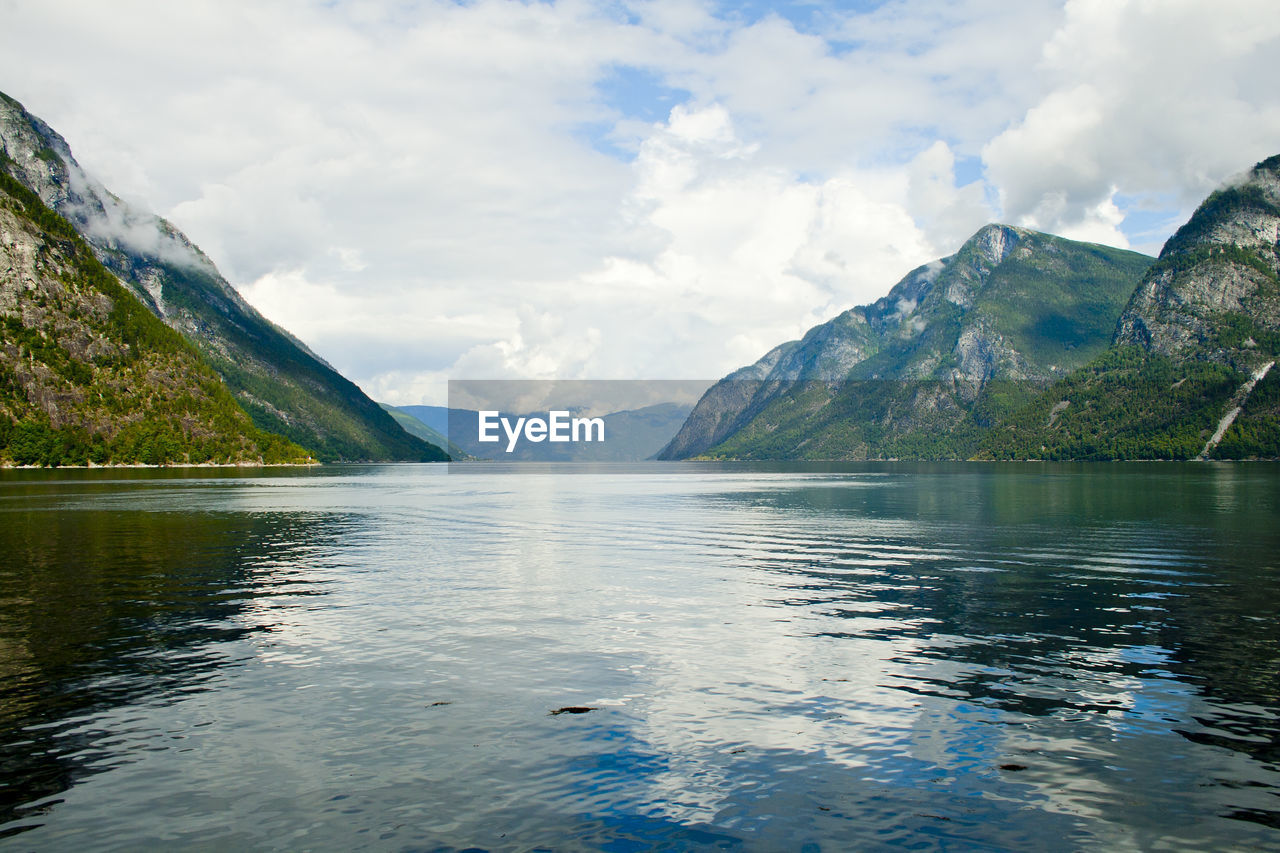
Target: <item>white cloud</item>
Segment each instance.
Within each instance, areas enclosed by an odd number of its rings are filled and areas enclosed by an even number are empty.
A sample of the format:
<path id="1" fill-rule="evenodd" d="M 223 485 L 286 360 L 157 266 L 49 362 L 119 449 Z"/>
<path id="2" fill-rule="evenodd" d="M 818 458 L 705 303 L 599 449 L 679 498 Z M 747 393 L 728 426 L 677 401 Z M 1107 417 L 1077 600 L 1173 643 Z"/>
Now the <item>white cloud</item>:
<path id="1" fill-rule="evenodd" d="M 451 376 L 715 377 L 848 306 L 877 297 L 913 265 L 951 252 L 986 220 L 997 218 L 1124 246 L 1143 207 L 1142 241 L 1160 238 L 1152 221 L 1175 223 L 1214 183 L 1270 153 L 1280 135 L 1280 94 L 1275 90 L 1280 22 L 1265 3 L 1234 0 L 1209 6 L 1188 0 L 889 1 L 868 12 L 817 11 L 803 33 L 779 15 L 718 17 L 698 0 L 320 4 L 299 0 L 254 4 L 10 0 L 1 7 L 0 87 L 65 134 L 84 166 L 114 191 L 171 219 L 211 256 L 252 302 L 381 399 L 416 403 Z M 664 88 L 689 93 L 662 122 L 647 121 L 597 86 L 619 67 L 638 67 Z M 609 144 L 634 153 L 632 163 L 609 153 Z"/>
<path id="2" fill-rule="evenodd" d="M 1094 238 L 1124 246 L 1119 227 L 1125 213 L 1114 204 L 1117 197 L 1172 196 L 1184 215 L 1228 175 L 1276 152 L 1280 133 L 1280 98 L 1264 90 L 1279 68 L 1280 19 L 1272 3 L 1258 0 L 1232 0 L 1211 4 L 1188 0 L 1071 0 L 1065 4 L 1062 24 L 1045 44 L 1035 73 L 1046 89 L 1018 120 L 984 147 L 988 177 L 999 190 L 1008 220 L 1067 235 L 1092 234 Z"/>
<path id="3" fill-rule="evenodd" d="M 804 180 L 757 162 L 759 147 L 741 139 L 724 108 L 714 105 L 699 110 L 675 108 L 668 122 L 654 127 L 633 166 L 633 189 L 620 206 L 626 213 L 625 232 L 639 236 L 628 254 L 611 254 L 591 269 L 568 281 L 527 283 L 521 289 L 542 294 L 541 307 L 527 300 L 514 305 L 515 325 L 504 337 L 472 347 L 450 368 L 455 378 L 527 377 L 532 378 L 713 378 L 849 306 L 876 298 L 905 270 L 929 258 L 935 252 L 901 204 L 883 198 L 906 193 L 907 182 L 888 175 L 852 173 L 820 182 Z M 439 370 L 420 373 L 411 383 L 440 385 L 445 376 Z M 389 375 L 377 385 L 391 389 Z"/>
<path id="4" fill-rule="evenodd" d="M 908 184 L 905 206 L 936 247 L 945 253 L 956 247 L 992 218 L 993 214 L 985 199 L 985 189 L 981 181 L 973 180 L 958 187 L 955 153 L 947 143 L 939 140 L 923 151 L 907 165 L 905 173 Z"/>

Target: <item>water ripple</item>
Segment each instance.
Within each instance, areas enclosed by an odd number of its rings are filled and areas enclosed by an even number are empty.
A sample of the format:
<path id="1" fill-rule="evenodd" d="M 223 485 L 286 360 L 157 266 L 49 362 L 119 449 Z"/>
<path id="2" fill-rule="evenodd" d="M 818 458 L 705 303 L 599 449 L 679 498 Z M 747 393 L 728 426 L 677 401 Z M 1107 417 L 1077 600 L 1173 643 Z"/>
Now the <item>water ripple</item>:
<path id="1" fill-rule="evenodd" d="M 873 466 L 837 471 L 654 465 L 626 473 L 495 466 L 478 474 L 413 466 L 338 468 L 296 476 L 13 476 L 0 482 L 0 677 L 0 846 L 179 847 L 354 849 L 886 849 L 1252 849 L 1280 846 L 1279 534 L 1272 523 L 1280 482 L 1253 469 L 1206 466 Z"/>

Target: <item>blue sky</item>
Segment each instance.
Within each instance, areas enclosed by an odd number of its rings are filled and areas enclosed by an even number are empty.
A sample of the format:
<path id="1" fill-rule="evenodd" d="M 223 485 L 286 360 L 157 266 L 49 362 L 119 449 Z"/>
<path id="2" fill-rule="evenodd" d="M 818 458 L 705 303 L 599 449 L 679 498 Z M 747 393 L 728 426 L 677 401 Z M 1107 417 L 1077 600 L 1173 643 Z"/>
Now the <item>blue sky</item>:
<path id="1" fill-rule="evenodd" d="M 62 132 L 85 167 L 119 195 L 171 219 L 215 260 L 229 280 L 269 318 L 291 330 L 377 398 L 394 403 L 440 402 L 447 378 L 702 378 L 720 376 L 852 305 L 873 301 L 915 265 L 949 254 L 982 225 L 994 220 L 1152 253 L 1210 190 L 1280 147 L 1280 21 L 1271 2 L 1175 0 L 894 0 L 882 3 L 721 3 L 698 0 L 593 0 L 436 2 L 279 0 L 264 4 L 1 0 L 0 87 Z"/>
<path id="2" fill-rule="evenodd" d="M 665 120 L 676 105 L 686 102 L 692 97 L 688 90 L 666 85 L 661 71 L 633 65 L 608 66 L 596 81 L 595 86 L 604 105 L 625 118 L 647 122 L 659 122 Z"/>

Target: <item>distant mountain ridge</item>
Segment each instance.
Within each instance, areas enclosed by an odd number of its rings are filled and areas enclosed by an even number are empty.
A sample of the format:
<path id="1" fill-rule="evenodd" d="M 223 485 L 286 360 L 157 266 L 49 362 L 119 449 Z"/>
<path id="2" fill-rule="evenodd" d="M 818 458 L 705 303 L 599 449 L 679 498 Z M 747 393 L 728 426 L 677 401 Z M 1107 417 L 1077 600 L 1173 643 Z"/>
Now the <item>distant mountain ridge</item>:
<path id="1" fill-rule="evenodd" d="M 1118 316 L 1152 257 L 995 223 L 979 230 L 954 254 L 914 269 L 877 302 L 853 308 L 810 330 L 801 340 L 780 345 L 755 364 L 731 374 L 707 392 L 660 458 L 675 459 L 699 455 L 757 458 L 804 458 L 963 457 L 977 449 L 977 437 L 995 412 L 1014 406 L 1107 348 Z"/>
<path id="2" fill-rule="evenodd" d="M 425 407 L 397 407 L 384 403 L 379 403 L 381 407 L 388 412 L 405 431 L 439 448 L 447 453 L 452 461 L 462 461 L 469 455 L 459 447 L 448 440 L 444 433 L 435 429 L 408 411 L 409 408 L 427 408 Z"/>
<path id="3" fill-rule="evenodd" d="M 7 171 L 73 225 L 101 261 L 159 318 L 186 337 L 220 376 L 259 428 L 282 435 L 314 452 L 322 461 L 437 461 L 446 458 L 441 450 L 405 432 L 392 418 L 358 388 L 291 335 L 264 318 L 231 287 L 208 258 L 169 222 L 122 202 L 84 172 L 76 162 L 65 140 L 14 100 L 0 93 L 0 152 L 5 153 Z"/>

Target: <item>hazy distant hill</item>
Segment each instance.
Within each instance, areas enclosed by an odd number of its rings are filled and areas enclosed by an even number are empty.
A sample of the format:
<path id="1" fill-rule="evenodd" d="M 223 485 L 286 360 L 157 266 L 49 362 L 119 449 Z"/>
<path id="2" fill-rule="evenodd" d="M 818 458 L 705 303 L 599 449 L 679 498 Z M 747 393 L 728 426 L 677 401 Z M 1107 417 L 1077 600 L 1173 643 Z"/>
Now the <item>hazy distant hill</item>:
<path id="1" fill-rule="evenodd" d="M 307 461 L 307 452 L 283 438 L 258 429 L 233 399 L 224 384 L 183 337 L 162 323 L 106 270 L 68 222 L 46 207 L 37 196 L 0 169 L 0 463 L 39 465 L 285 462 Z"/>
<path id="2" fill-rule="evenodd" d="M 384 403 L 379 403 L 381 407 L 388 412 L 405 431 L 445 451 L 453 461 L 460 461 L 468 455 L 458 447 L 449 442 L 446 436 L 403 409 Z"/>
<path id="3" fill-rule="evenodd" d="M 403 412 L 415 418 L 437 434 L 448 437 L 450 409 L 444 406 L 411 405 L 394 407 L 399 411 Z"/>
<path id="4" fill-rule="evenodd" d="M 237 400 L 260 428 L 283 435 L 309 449 L 321 460 L 397 460 L 430 461 L 444 459 L 443 451 L 405 432 L 385 411 L 289 334 L 266 320 L 225 281 L 211 261 L 170 223 L 147 212 L 136 210 L 111 194 L 79 167 L 62 137 L 12 99 L 0 93 L 0 147 L 9 159 L 6 170 L 72 224 L 103 264 L 120 278 L 154 314 L 188 339 L 225 382 Z"/>

